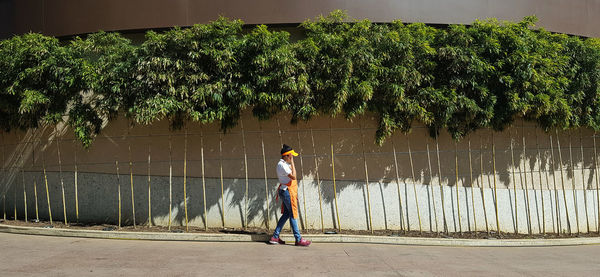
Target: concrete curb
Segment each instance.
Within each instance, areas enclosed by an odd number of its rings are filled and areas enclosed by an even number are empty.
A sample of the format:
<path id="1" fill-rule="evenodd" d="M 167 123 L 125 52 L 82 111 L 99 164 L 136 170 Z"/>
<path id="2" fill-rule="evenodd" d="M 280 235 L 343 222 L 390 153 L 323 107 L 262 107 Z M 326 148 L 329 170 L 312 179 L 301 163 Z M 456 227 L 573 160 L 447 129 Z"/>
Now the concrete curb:
<path id="1" fill-rule="evenodd" d="M 540 239 L 459 239 L 437 238 L 398 237 L 384 236 L 345 235 L 306 234 L 304 237 L 316 243 L 358 243 L 404 245 L 427 246 L 486 247 L 529 247 L 552 246 L 567 246 L 600 244 L 600 237 L 586 238 Z M 0 224 L 0 232 L 6 233 L 49 236 L 77 237 L 84 238 L 115 239 L 138 240 L 173 241 L 223 242 L 267 242 L 270 236 L 265 234 L 233 234 L 211 233 L 184 233 L 150 232 L 105 231 L 31 227 L 25 227 Z M 294 241 L 293 235 L 282 235 L 282 239 L 289 241 Z"/>

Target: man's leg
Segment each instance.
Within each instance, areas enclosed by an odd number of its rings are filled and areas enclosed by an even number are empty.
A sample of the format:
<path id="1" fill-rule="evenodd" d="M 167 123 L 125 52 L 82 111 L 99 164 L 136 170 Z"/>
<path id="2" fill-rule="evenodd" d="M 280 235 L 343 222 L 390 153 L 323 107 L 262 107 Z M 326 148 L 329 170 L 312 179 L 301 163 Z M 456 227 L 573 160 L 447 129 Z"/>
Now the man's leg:
<path id="1" fill-rule="evenodd" d="M 290 225 L 294 235 L 295 239 L 296 242 L 300 241 L 302 237 L 301 236 L 297 223 L 297 221 L 294 217 L 293 219 L 293 215 L 289 217 L 290 223 Z"/>
<path id="2" fill-rule="evenodd" d="M 286 195 L 288 200 L 287 202 L 290 202 L 289 192 L 287 190 L 283 191 L 284 190 L 279 190 L 279 196 L 282 200 L 284 202 L 284 212 L 280 218 L 278 222 L 277 226 L 273 234 L 273 238 L 279 238 L 280 233 L 288 218 L 290 218 L 291 209 L 288 209 L 288 205 L 285 204 L 286 202 Z"/>
<path id="3" fill-rule="evenodd" d="M 290 221 L 290 225 L 292 230 L 294 234 L 295 240 L 297 242 L 301 240 L 301 236 L 298 227 L 296 219 L 293 218 L 293 214 L 291 202 L 291 198 L 288 190 L 285 190 L 284 193 L 285 195 L 282 196 L 284 207 L 285 212 L 288 216 Z M 285 222 L 282 223 L 285 224 Z"/>

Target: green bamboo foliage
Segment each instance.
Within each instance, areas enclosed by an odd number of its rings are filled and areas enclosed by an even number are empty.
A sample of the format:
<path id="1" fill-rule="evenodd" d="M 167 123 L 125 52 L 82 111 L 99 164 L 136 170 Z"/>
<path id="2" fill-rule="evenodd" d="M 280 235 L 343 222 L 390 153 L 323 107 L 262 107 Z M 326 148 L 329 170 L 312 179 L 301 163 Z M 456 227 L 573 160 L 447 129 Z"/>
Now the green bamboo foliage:
<path id="1" fill-rule="evenodd" d="M 373 97 L 369 103 L 369 110 L 379 115 L 379 126 L 376 135 L 377 143 L 382 144 L 384 139 L 390 136 L 398 129 L 407 134 L 415 120 L 428 124 L 432 121 L 430 115 L 424 107 L 420 95 L 426 93 L 431 86 L 434 78 L 432 71 L 435 67 L 434 57 L 436 52 L 431 43 L 438 33 L 437 29 L 420 24 L 412 24 L 407 26 L 398 21 L 394 21 L 390 25 L 380 25 L 379 39 L 376 43 L 376 48 L 380 62 L 379 71 L 376 77 L 378 81 L 375 87 Z"/>
<path id="2" fill-rule="evenodd" d="M 566 90 L 565 90 L 567 102 L 572 114 L 569 120 L 569 126 L 588 126 L 598 131 L 600 120 L 600 90 L 599 86 L 600 78 L 600 40 L 596 39 L 591 39 L 583 40 L 571 37 L 567 39 L 563 52 L 568 57 L 569 61 L 566 76 L 570 81 Z"/>
<path id="3" fill-rule="evenodd" d="M 493 19 L 439 28 L 419 23 L 407 24 L 397 21 L 383 24 L 350 19 L 340 10 L 308 21 L 298 27 L 304 35 L 292 39 L 286 31 L 274 31 L 263 25 L 245 29 L 242 21 L 221 18 L 213 22 L 159 32 L 148 31 L 143 42 L 135 44 L 117 33 L 100 32 L 62 43 L 56 39 L 38 34 L 27 34 L 0 41 L 0 127 L 4 130 L 34 128 L 38 125 L 65 121 L 86 148 L 109 121 L 119 115 L 125 115 L 136 124 L 146 124 L 163 119 L 169 120 L 173 128 L 179 128 L 189 120 L 204 123 L 219 122 L 224 132 L 236 125 L 243 109 L 251 109 L 257 118 L 266 120 L 281 112 L 291 114 L 292 122 L 307 121 L 316 115 L 343 116 L 350 120 L 367 112 L 377 116 L 376 143 L 381 144 L 396 131 L 409 132 L 414 122 L 424 123 L 434 137 L 445 129 L 457 140 L 480 128 L 505 129 L 517 118 L 533 121 L 545 130 L 587 127 L 600 131 L 600 40 L 555 34 L 535 27 L 536 18 L 527 16 L 520 22 L 500 22 Z"/>
<path id="4" fill-rule="evenodd" d="M 70 112 L 82 102 L 83 93 L 87 88 L 85 80 L 85 65 L 83 60 L 77 58 L 70 47 L 61 46 L 56 38 L 49 37 L 38 34 L 29 33 L 21 36 L 16 36 L 0 42 L 0 115 L 2 119 L 0 126 L 6 131 L 17 128 L 21 129 L 34 128 L 43 123 L 55 123 L 61 121 L 64 115 Z"/>
<path id="5" fill-rule="evenodd" d="M 70 45 L 74 50 L 75 55 L 85 63 L 87 91 L 84 98 L 80 105 L 76 106 L 69 115 L 69 122 L 75 133 L 76 137 L 80 139 L 85 147 L 89 146 L 94 135 L 100 132 L 104 120 L 114 119 L 121 111 L 131 116 L 129 108 L 133 105 L 135 77 L 134 73 L 137 57 L 136 49 L 129 40 L 124 38 L 117 33 L 98 32 L 90 35 L 85 40 L 76 37 Z"/>
<path id="6" fill-rule="evenodd" d="M 195 25 L 187 29 L 176 28 L 162 34 L 147 32 L 146 41 L 140 46 L 136 72 L 136 82 L 134 103 L 130 108 L 133 116 L 137 122 L 147 123 L 164 118 L 170 119 L 173 127 L 181 127 L 186 119 L 205 123 L 219 120 L 224 130 L 235 125 L 240 115 L 240 111 L 250 104 L 252 93 L 248 85 L 241 81 L 243 68 L 238 65 L 243 52 L 243 38 L 240 34 L 242 29 L 242 21 L 232 21 L 222 18 L 212 23 L 204 25 Z"/>
<path id="7" fill-rule="evenodd" d="M 429 125 L 432 134 L 437 134 L 441 128 L 447 127 L 452 136 L 457 139 L 472 131 L 489 125 L 494 113 L 493 109 L 496 102 L 496 97 L 490 91 L 488 82 L 494 73 L 493 58 L 493 53 L 497 52 L 498 48 L 489 32 L 493 30 L 487 30 L 479 22 L 475 22 L 473 26 L 468 28 L 463 25 L 454 25 L 444 32 L 440 32 L 434 42 L 437 54 L 433 58 L 436 64 L 434 71 L 434 85 L 420 97 L 425 100 L 423 104 L 432 119 Z"/>
<path id="8" fill-rule="evenodd" d="M 313 111 L 307 112 L 303 110 L 306 103 L 304 97 L 308 92 L 308 77 L 302 63 L 298 60 L 295 47 L 289 40 L 289 32 L 272 32 L 268 30 L 267 26 L 261 25 L 244 37 L 244 51 L 240 66 L 245 69 L 243 75 L 243 81 L 248 87 L 252 93 L 253 115 L 262 120 L 267 120 L 279 112 L 283 111 L 290 112 L 296 121 L 300 118 L 306 119 L 305 114 L 313 114 Z"/>

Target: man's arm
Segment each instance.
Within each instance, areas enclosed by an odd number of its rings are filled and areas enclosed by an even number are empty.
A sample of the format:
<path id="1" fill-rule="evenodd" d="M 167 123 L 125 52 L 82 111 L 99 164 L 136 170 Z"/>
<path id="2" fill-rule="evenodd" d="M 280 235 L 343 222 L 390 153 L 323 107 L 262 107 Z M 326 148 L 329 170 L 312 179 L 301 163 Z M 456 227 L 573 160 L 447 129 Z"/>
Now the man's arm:
<path id="1" fill-rule="evenodd" d="M 292 155 L 291 162 L 291 167 L 292 173 L 288 174 L 288 177 L 293 180 L 296 180 L 296 171 L 293 157 Z"/>

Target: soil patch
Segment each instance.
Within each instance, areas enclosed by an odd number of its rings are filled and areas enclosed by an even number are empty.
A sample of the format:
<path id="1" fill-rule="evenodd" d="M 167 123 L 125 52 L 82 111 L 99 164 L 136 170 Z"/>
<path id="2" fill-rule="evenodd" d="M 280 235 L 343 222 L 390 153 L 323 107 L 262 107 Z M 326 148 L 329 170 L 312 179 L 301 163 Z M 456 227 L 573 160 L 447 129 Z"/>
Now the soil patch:
<path id="1" fill-rule="evenodd" d="M 263 228 L 256 228 L 250 227 L 245 229 L 239 228 L 206 228 L 195 226 L 191 226 L 186 230 L 185 226 L 172 226 L 170 229 L 165 226 L 156 226 L 140 225 L 134 226 L 130 225 L 119 227 L 115 225 L 107 224 L 79 223 L 70 223 L 66 226 L 64 222 L 54 221 L 51 225 L 49 221 L 38 221 L 6 220 L 0 219 L 0 223 L 15 226 L 30 227 L 53 228 L 84 230 L 113 231 L 140 232 L 208 233 L 252 234 L 257 235 L 263 235 L 270 234 L 273 232 Z M 411 237 L 461 239 L 543 239 L 566 238 L 589 237 L 599 237 L 600 233 L 588 233 L 558 234 L 554 233 L 538 234 L 531 234 L 499 233 L 494 231 L 486 232 L 482 232 L 466 231 L 461 233 L 427 232 L 395 230 L 374 230 L 373 232 L 364 230 L 339 230 L 327 229 L 323 231 L 309 229 L 300 231 L 304 234 L 334 234 L 357 235 L 391 236 L 404 237 Z"/>

